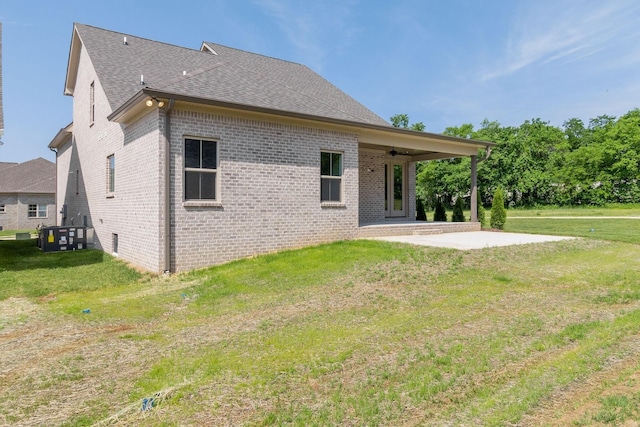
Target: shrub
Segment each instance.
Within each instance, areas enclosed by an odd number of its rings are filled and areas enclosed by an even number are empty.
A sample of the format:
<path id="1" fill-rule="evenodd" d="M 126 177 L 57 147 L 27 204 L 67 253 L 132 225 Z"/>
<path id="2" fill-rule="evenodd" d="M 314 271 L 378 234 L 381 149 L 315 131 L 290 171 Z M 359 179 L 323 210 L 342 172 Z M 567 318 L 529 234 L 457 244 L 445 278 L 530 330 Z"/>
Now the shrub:
<path id="1" fill-rule="evenodd" d="M 463 204 L 462 197 L 458 196 L 454 205 L 452 218 L 452 222 L 465 222 L 465 219 L 463 209 Z"/>
<path id="2" fill-rule="evenodd" d="M 505 224 L 507 215 L 506 210 L 504 206 L 504 194 L 502 189 L 497 189 L 494 194 L 492 203 L 490 224 L 492 228 L 503 229 Z"/>
<path id="3" fill-rule="evenodd" d="M 441 200 L 438 200 L 435 207 L 434 217 L 434 221 L 442 221 L 446 222 L 447 220 L 446 210 L 444 205 Z"/>
<path id="4" fill-rule="evenodd" d="M 416 211 L 417 209 L 416 220 L 419 221 L 426 221 L 427 219 L 424 205 L 421 199 L 417 197 L 416 202 Z"/>
<path id="5" fill-rule="evenodd" d="M 479 221 L 483 229 L 486 225 L 486 213 L 481 201 L 479 197 L 477 199 L 477 215 L 478 223 Z"/>

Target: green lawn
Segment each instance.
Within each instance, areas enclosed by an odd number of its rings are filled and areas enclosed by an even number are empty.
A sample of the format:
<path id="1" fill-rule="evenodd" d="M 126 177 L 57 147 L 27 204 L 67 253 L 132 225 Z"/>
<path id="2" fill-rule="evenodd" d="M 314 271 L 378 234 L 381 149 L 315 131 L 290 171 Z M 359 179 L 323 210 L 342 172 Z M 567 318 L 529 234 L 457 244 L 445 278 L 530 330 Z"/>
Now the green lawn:
<path id="1" fill-rule="evenodd" d="M 0 230 L 0 237 L 16 236 L 14 235 L 17 233 L 28 233 L 33 234 L 37 231 L 33 230 Z"/>
<path id="2" fill-rule="evenodd" d="M 257 426 L 358 425 L 612 425 L 639 422 L 640 364 L 636 356 L 640 333 L 640 245 L 618 241 L 582 239 L 554 243 L 461 251 L 368 241 L 349 241 L 263 256 L 169 277 L 141 275 L 100 251 L 43 254 L 26 241 L 0 242 L 0 343 L 4 348 L 0 387 L 0 424 L 89 425 L 108 419 L 126 425 L 245 425 Z M 154 396 L 154 410 L 140 412 L 142 400 Z M 572 233 L 572 229 L 557 229 L 559 234 Z"/>

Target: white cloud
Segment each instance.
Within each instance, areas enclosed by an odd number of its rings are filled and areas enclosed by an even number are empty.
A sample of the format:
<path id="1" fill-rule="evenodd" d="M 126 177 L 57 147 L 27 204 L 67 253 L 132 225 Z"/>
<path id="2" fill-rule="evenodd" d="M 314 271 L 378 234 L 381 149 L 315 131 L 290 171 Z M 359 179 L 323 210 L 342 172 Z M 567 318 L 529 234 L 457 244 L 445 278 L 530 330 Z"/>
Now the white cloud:
<path id="1" fill-rule="evenodd" d="M 640 6 L 635 0 L 627 1 L 605 2 L 556 3 L 546 2 L 526 3 L 527 7 L 520 11 L 519 15 L 513 18 L 509 38 L 503 54 L 496 61 L 497 65 L 483 71 L 480 79 L 484 81 L 509 75 L 527 67 L 561 61 L 568 62 L 580 60 L 611 48 L 624 39 L 628 39 L 629 34 L 635 34 L 637 39 L 637 19 Z"/>

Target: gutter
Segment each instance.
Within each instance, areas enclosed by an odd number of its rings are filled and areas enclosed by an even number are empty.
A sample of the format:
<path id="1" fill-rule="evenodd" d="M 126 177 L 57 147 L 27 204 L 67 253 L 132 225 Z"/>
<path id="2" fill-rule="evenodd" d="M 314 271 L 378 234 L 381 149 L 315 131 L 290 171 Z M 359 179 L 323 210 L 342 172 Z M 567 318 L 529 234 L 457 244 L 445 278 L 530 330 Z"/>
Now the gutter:
<path id="1" fill-rule="evenodd" d="M 165 113 L 164 140 L 164 228 L 164 273 L 167 274 L 171 273 L 171 246 L 172 242 L 171 225 L 171 202 L 170 187 L 171 183 L 170 152 L 170 146 L 171 124 L 170 116 L 175 102 L 173 98 L 170 98 Z"/>

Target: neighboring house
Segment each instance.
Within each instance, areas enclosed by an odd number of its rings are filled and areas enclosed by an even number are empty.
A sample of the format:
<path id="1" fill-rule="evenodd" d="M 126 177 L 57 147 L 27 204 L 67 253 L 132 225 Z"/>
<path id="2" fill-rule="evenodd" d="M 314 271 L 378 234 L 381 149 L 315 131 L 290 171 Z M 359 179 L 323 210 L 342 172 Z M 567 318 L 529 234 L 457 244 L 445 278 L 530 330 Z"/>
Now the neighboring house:
<path id="1" fill-rule="evenodd" d="M 54 163 L 42 158 L 38 158 L 22 163 L 12 163 L 0 162 L 0 227 L 4 230 L 31 230 L 42 224 L 47 225 L 55 225 L 56 221 L 55 206 L 55 190 L 56 168 Z"/>
<path id="2" fill-rule="evenodd" d="M 415 220 L 415 161 L 472 155 L 473 166 L 478 149 L 492 144 L 395 128 L 305 66 L 207 42 L 195 50 L 75 23 L 73 30 L 64 93 L 73 96 L 73 122 L 58 133 L 49 146 L 57 151 L 57 185 L 59 224 L 84 223 L 95 228 L 96 246 L 150 271 L 183 271 L 253 255 L 343 239 L 358 238 L 361 226 L 393 219 Z"/>

